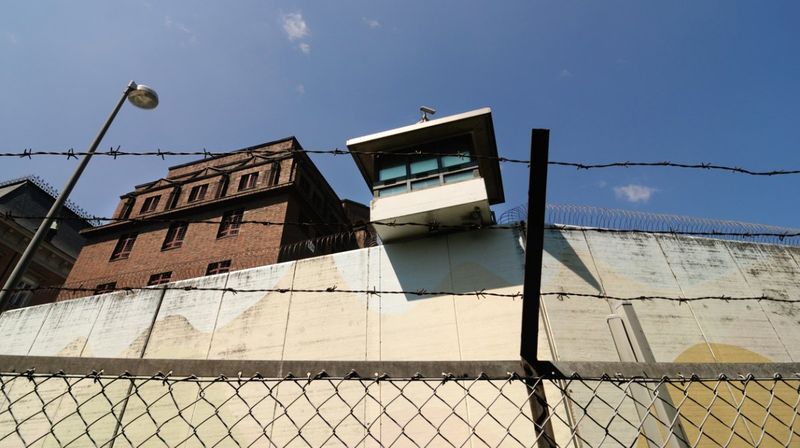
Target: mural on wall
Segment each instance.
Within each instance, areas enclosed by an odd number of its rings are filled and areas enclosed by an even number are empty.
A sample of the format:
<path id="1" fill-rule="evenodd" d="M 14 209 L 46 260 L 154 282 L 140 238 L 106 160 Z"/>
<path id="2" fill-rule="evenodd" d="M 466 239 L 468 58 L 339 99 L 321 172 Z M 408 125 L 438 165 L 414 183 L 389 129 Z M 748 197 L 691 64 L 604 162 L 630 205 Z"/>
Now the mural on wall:
<path id="1" fill-rule="evenodd" d="M 17 355 L 221 359 L 330 359 L 379 360 L 515 359 L 517 355 L 522 297 L 491 297 L 476 295 L 451 295 L 483 290 L 512 295 L 522 293 L 524 253 L 519 231 L 506 229 L 488 229 L 448 234 L 172 283 L 171 287 L 191 286 L 206 289 L 275 289 L 281 291 L 249 292 L 144 289 L 136 292 L 119 292 L 10 311 L 0 316 L 0 353 Z M 800 291 L 800 252 L 798 248 L 664 235 L 599 233 L 590 231 L 562 230 L 546 232 L 541 289 L 546 292 L 598 294 L 623 297 L 656 295 L 679 298 L 711 295 L 796 297 Z M 725 351 L 714 351 L 714 344 L 730 344 L 774 362 L 800 359 L 800 307 L 793 304 L 758 301 L 736 302 L 715 301 L 687 302 L 654 300 L 634 303 L 634 309 L 657 361 L 673 362 L 689 349 L 706 351 L 704 358 L 726 363 L 741 359 Z M 618 357 L 606 320 L 614 304 L 602 299 L 544 295 L 540 342 L 546 357 L 562 360 L 617 361 Z M 369 292 L 398 291 L 442 291 L 442 296 Z M 303 292 L 329 289 L 333 292 Z"/>

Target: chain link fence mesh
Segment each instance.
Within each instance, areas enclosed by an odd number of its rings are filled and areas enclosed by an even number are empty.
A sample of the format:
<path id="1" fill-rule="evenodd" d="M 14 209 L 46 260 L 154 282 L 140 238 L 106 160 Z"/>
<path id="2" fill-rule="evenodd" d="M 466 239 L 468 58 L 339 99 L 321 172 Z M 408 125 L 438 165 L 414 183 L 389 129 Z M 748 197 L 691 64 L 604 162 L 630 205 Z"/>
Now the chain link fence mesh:
<path id="1" fill-rule="evenodd" d="M 687 377 L 653 379 L 612 377 L 582 378 L 578 375 L 558 379 L 524 378 L 512 373 L 506 377 L 437 377 L 390 378 L 386 375 L 363 378 L 355 374 L 335 378 L 320 374 L 300 378 L 226 377 L 209 378 L 157 376 L 40 374 L 29 372 L 0 374 L 0 447 L 329 447 L 525 447 L 536 446 L 593 447 L 683 447 L 800 446 L 798 407 L 800 403 L 800 378 L 766 378 L 747 377 L 706 379 Z"/>

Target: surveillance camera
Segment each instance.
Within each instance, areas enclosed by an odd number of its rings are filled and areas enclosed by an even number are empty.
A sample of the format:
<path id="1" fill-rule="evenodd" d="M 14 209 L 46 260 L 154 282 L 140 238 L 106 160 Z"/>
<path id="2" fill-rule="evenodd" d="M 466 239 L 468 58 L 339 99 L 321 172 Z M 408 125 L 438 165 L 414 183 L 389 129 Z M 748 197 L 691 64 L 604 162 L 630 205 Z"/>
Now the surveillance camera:
<path id="1" fill-rule="evenodd" d="M 432 115 L 436 113 L 436 110 L 432 108 L 425 106 L 421 106 L 420 109 L 423 113 Z"/>

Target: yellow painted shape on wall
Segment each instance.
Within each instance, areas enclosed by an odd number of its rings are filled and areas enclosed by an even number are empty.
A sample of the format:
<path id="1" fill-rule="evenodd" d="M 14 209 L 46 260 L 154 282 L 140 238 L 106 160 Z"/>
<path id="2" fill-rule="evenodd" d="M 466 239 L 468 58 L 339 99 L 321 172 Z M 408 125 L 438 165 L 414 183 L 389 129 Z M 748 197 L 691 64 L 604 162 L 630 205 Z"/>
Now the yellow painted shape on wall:
<path id="1" fill-rule="evenodd" d="M 794 412 L 800 396 L 797 383 L 771 380 L 755 381 L 744 381 L 737 377 L 726 381 L 687 381 L 683 383 L 674 382 L 669 384 L 668 389 L 673 403 L 679 410 L 682 424 L 690 446 L 762 447 L 781 446 L 799 446 L 800 422 Z M 710 347 L 716 358 L 731 362 L 750 363 L 767 363 L 772 361 L 759 354 L 734 345 L 711 343 Z M 715 363 L 706 344 L 697 344 L 684 351 L 674 361 L 685 363 Z M 638 446 L 647 447 L 644 438 L 639 436 Z M 719 364 L 720 373 L 726 371 L 725 364 Z"/>

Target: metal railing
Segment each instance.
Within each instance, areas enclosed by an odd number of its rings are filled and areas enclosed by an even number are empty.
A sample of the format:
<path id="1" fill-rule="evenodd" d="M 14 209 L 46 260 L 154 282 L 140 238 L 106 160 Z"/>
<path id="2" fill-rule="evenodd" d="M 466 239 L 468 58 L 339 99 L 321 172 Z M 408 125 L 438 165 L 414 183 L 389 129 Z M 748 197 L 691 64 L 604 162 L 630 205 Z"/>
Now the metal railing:
<path id="1" fill-rule="evenodd" d="M 526 370 L 516 361 L 452 362 L 240 361 L 2 357 L 0 367 L 0 446 L 118 447 L 123 446 L 272 446 L 503 447 L 524 446 L 607 447 L 800 446 L 800 380 L 798 364 L 655 364 L 633 363 L 539 363 Z"/>

